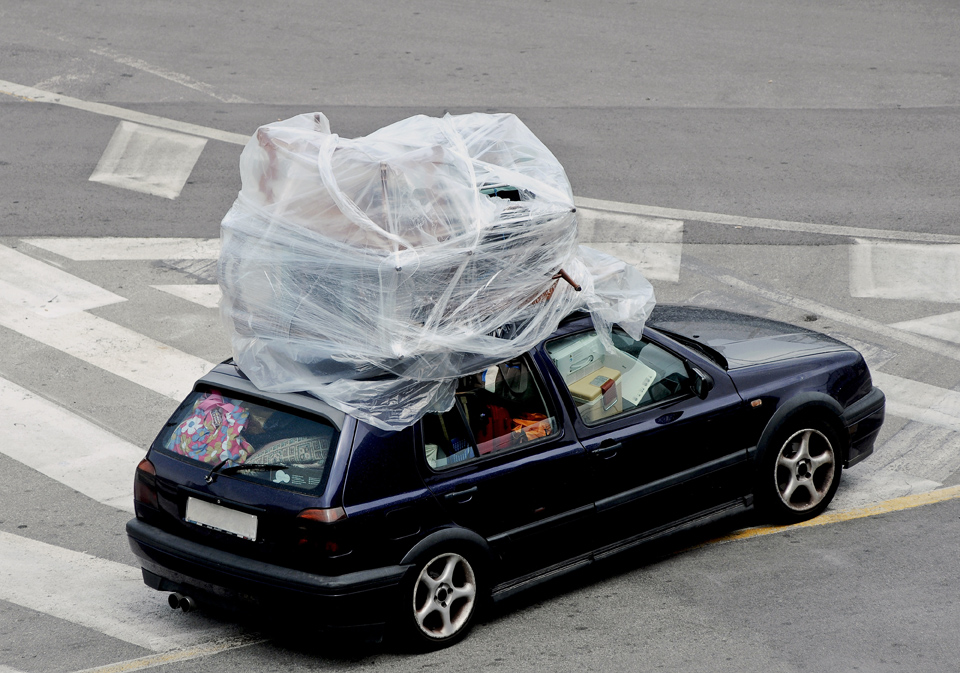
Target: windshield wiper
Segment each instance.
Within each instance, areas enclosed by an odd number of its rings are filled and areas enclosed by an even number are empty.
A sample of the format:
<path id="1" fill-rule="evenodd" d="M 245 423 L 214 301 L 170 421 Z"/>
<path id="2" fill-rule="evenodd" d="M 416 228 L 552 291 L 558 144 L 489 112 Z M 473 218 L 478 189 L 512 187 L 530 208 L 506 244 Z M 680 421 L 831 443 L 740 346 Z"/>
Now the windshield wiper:
<path id="1" fill-rule="evenodd" d="M 256 463 L 240 464 L 224 467 L 224 465 L 233 459 L 225 459 L 212 468 L 205 478 L 206 483 L 211 484 L 222 474 L 232 474 L 241 471 L 266 471 L 284 469 L 289 469 L 289 465 L 278 463 Z"/>
<path id="2" fill-rule="evenodd" d="M 655 327 L 657 331 L 679 342 L 689 346 L 702 353 L 719 365 L 726 371 L 729 367 L 726 358 L 718 351 L 710 346 L 688 336 L 667 330 L 660 327 Z"/>

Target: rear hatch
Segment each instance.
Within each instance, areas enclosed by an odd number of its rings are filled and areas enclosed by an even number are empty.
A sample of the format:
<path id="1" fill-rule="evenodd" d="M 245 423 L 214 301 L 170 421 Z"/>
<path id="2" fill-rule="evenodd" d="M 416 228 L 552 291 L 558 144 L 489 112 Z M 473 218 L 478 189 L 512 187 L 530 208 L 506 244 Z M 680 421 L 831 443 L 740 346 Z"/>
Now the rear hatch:
<path id="1" fill-rule="evenodd" d="M 339 462 L 337 456 L 349 450 L 349 437 L 341 450 L 343 415 L 317 413 L 253 393 L 202 384 L 182 402 L 155 440 L 147 457 L 155 469 L 156 507 L 137 502 L 138 517 L 175 535 L 240 555 L 291 567 L 317 571 L 317 563 L 337 554 L 337 521 L 341 514 L 339 484 L 330 478 Z M 326 552 L 318 557 L 317 546 Z"/>

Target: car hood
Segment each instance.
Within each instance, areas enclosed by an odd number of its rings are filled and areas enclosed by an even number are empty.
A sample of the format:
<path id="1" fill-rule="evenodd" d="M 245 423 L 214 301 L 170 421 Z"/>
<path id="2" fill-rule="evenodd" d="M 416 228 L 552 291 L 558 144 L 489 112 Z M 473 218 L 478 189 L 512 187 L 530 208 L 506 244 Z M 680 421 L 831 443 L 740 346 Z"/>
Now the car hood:
<path id="1" fill-rule="evenodd" d="M 656 307 L 647 323 L 651 327 L 677 333 L 705 344 L 720 352 L 727 360 L 729 370 L 793 358 L 854 349 L 831 337 L 817 332 L 785 323 L 717 309 L 668 305 Z"/>

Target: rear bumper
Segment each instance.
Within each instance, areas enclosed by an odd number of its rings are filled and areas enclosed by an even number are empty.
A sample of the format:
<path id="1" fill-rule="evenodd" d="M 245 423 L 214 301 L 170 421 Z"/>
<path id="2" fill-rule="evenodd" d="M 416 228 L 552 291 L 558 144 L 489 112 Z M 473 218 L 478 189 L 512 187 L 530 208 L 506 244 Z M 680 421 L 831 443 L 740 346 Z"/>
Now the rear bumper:
<path id="1" fill-rule="evenodd" d="M 399 600 L 399 586 L 412 566 L 398 565 L 334 576 L 324 576 L 259 561 L 206 546 L 171 534 L 134 518 L 126 526 L 130 547 L 141 563 L 146 584 L 157 590 L 183 593 L 202 600 L 206 598 L 219 603 L 246 602 L 290 612 L 302 612 L 319 626 L 340 627 L 384 624 Z"/>
<path id="2" fill-rule="evenodd" d="M 875 442 L 885 417 L 885 397 L 882 391 L 875 387 L 869 394 L 849 406 L 842 414 L 842 421 L 847 430 L 849 439 L 847 454 L 844 467 L 851 467 L 873 453 Z"/>

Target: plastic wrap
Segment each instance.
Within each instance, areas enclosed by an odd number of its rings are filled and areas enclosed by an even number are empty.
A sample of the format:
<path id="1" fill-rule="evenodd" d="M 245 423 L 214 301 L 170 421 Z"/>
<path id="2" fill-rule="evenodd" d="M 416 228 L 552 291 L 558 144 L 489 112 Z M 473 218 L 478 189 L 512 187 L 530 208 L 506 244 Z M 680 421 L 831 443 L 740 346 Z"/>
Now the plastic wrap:
<path id="1" fill-rule="evenodd" d="M 219 270 L 222 315 L 231 335 L 234 359 L 260 389 L 277 392 L 305 391 L 382 429 L 401 429 L 427 413 L 451 408 L 456 379 L 525 352 L 552 333 L 563 317 L 580 308 L 591 311 L 606 343 L 614 321 L 637 337 L 653 305 L 653 290 L 639 272 L 613 257 L 578 246 L 576 216 L 571 189 L 560 162 L 513 114 L 414 117 L 389 126 L 363 138 L 347 139 L 331 134 L 326 118 L 317 112 L 259 128 L 240 156 L 242 191 L 222 222 Z M 580 292 L 555 277 L 562 268 L 582 287 Z"/>

